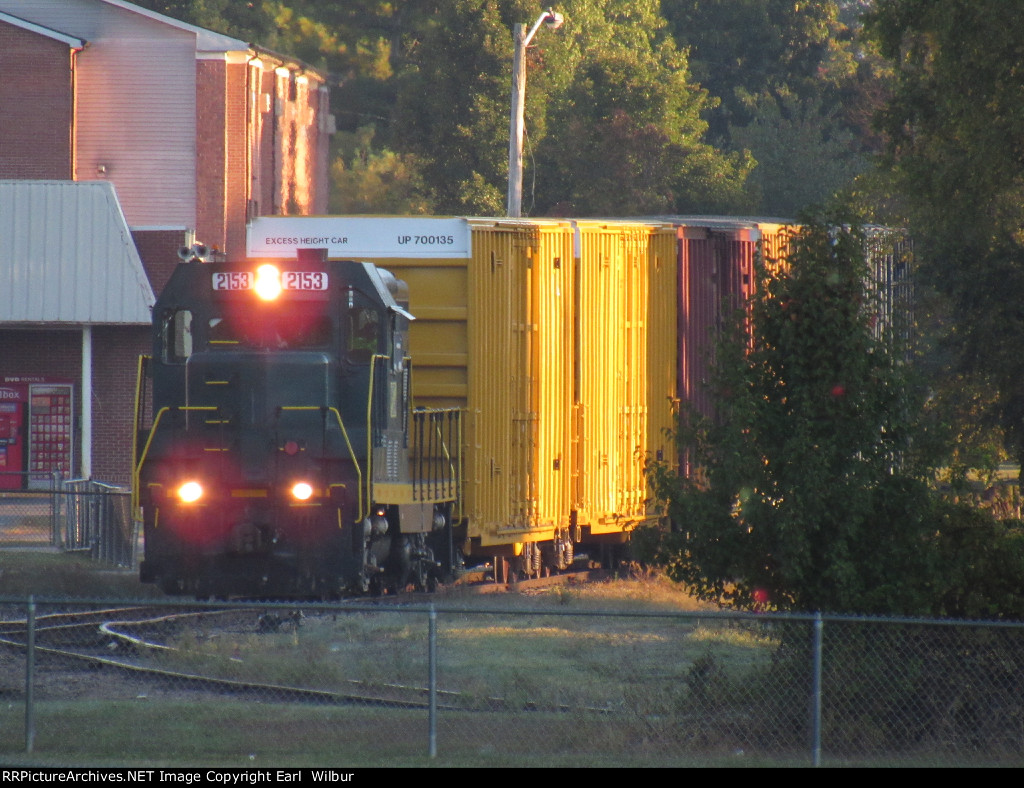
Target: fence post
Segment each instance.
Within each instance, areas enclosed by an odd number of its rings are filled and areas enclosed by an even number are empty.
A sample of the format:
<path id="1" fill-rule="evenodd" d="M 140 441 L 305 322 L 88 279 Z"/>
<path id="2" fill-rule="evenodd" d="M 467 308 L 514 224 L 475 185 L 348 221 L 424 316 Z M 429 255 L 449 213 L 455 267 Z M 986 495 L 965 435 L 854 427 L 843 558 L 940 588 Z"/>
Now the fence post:
<path id="1" fill-rule="evenodd" d="M 32 753 L 34 748 L 35 729 L 34 686 L 35 656 L 35 615 L 36 609 L 34 597 L 30 595 L 28 599 L 27 619 L 26 624 L 27 630 L 26 653 L 25 700 L 25 741 L 27 753 Z"/>
<path id="2" fill-rule="evenodd" d="M 63 483 L 60 471 L 54 471 L 51 475 L 50 513 L 51 531 L 51 543 L 59 549 L 64 547 L 61 531 L 61 505 L 63 497 L 62 492 Z"/>
<path id="3" fill-rule="evenodd" d="M 433 601 L 429 608 L 428 662 L 429 685 L 429 735 L 428 754 L 431 759 L 437 756 L 437 745 L 436 741 L 437 727 L 437 615 Z"/>
<path id="4" fill-rule="evenodd" d="M 821 766 L 822 706 L 822 654 L 823 620 L 820 611 L 815 613 L 813 636 L 813 676 L 812 699 L 812 764 L 816 767 Z"/>
<path id="5" fill-rule="evenodd" d="M 97 530 L 99 539 L 98 550 L 100 560 L 108 564 L 115 563 L 115 557 L 114 550 L 116 546 L 114 538 L 115 529 L 111 520 L 110 492 L 104 491 L 103 496 L 97 496 L 99 501 L 98 524 Z"/>
<path id="6" fill-rule="evenodd" d="M 87 481 L 85 485 L 86 503 L 88 513 L 87 520 L 88 525 L 86 535 L 90 557 L 97 560 L 102 558 L 100 541 L 102 537 L 100 518 L 101 514 L 100 508 L 101 502 L 95 494 L 95 489 L 91 481 Z"/>

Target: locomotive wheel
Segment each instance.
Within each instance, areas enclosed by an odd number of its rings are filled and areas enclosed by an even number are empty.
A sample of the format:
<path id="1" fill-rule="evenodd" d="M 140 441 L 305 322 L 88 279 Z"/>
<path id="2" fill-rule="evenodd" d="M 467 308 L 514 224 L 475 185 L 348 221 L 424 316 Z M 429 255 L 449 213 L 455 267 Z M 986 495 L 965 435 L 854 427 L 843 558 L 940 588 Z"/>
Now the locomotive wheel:
<path id="1" fill-rule="evenodd" d="M 429 571 L 425 561 L 421 559 L 416 559 L 413 563 L 411 569 L 413 576 L 413 583 L 417 591 L 422 591 L 426 590 L 429 580 Z"/>
<path id="2" fill-rule="evenodd" d="M 437 584 L 437 574 L 433 551 L 426 544 L 423 534 L 416 536 L 414 547 L 416 556 L 412 563 L 413 582 L 417 591 L 435 592 Z"/>

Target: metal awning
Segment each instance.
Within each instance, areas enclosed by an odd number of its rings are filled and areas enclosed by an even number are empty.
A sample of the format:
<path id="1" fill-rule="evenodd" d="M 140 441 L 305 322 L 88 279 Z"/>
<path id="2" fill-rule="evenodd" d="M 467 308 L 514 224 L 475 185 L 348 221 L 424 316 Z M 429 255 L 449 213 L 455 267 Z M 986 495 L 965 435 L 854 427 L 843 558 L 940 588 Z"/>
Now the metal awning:
<path id="1" fill-rule="evenodd" d="M 149 324 L 154 295 L 115 193 L 113 184 L 103 181 L 76 182 L 62 181 L 0 180 L 0 324 L 126 325 Z"/>

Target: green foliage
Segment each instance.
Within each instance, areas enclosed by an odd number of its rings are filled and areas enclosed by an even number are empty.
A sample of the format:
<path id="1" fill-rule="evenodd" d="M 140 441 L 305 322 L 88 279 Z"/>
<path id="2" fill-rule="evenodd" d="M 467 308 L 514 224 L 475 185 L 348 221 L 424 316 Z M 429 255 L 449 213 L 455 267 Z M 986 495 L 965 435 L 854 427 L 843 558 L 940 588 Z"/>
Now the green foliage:
<path id="1" fill-rule="evenodd" d="M 759 194 L 760 209 L 772 216 L 795 216 L 807 206 L 824 202 L 849 184 L 860 173 L 867 169 L 867 157 L 858 151 L 854 135 L 840 123 L 836 109 L 825 111 L 820 98 L 801 101 L 792 92 L 780 91 L 778 96 L 768 93 L 749 97 L 747 102 L 754 115 L 747 126 L 730 126 L 730 139 L 735 147 L 756 151 L 757 165 L 750 178 L 750 187 Z"/>
<path id="2" fill-rule="evenodd" d="M 408 31 L 402 50 L 403 64 L 396 77 L 397 100 L 391 120 L 395 149 L 416 155 L 435 210 L 440 213 L 491 214 L 504 205 L 508 154 L 509 98 L 512 55 L 511 20 L 514 10 L 491 0 L 438 0 L 430 4 L 431 15 L 422 17 L 422 24 Z"/>
<path id="3" fill-rule="evenodd" d="M 996 520 L 1014 509 L 1013 501 L 959 503 L 970 498 L 969 468 L 987 467 L 989 484 L 1000 456 L 981 414 L 988 408 L 989 391 L 956 380 L 926 402 L 904 363 L 906 352 L 877 328 L 877 308 L 866 286 L 865 239 L 852 223 L 810 220 L 795 239 L 786 268 L 761 265 L 750 310 L 718 344 L 713 384 L 718 411 L 713 423 L 688 415 L 678 436 L 696 471 L 684 478 L 659 467 L 653 474 L 657 489 L 668 500 L 675 531 L 641 533 L 636 546 L 665 563 L 671 576 L 703 598 L 748 607 L 836 612 L 926 614 L 971 618 L 1024 617 L 1024 530 L 1018 522 Z M 945 498 L 933 488 L 936 462 L 944 462 Z"/>
<path id="4" fill-rule="evenodd" d="M 550 49 L 552 66 L 558 69 L 558 87 L 548 103 L 547 129 L 555 131 L 536 144 L 537 206 L 538 212 L 583 215 L 633 215 L 693 212 L 734 212 L 752 208 L 743 191 L 744 181 L 753 164 L 747 154 L 724 155 L 703 140 L 708 126 L 703 116 L 716 102 L 692 83 L 685 53 L 675 46 L 654 2 L 569 2 L 564 35 Z"/>
<path id="5" fill-rule="evenodd" d="M 760 265 L 757 292 L 751 305 L 752 347 L 742 340 L 742 323 L 718 345 L 715 387 L 719 412 L 715 423 L 692 423 L 681 435 L 700 471 L 685 479 L 662 471 L 655 478 L 678 528 L 661 547 L 671 573 L 702 597 L 753 607 L 767 600 L 780 608 L 842 612 L 909 612 L 924 609 L 932 576 L 929 553 L 923 547 L 930 523 L 931 500 L 915 442 L 916 390 L 909 383 L 900 352 L 875 329 L 876 307 L 866 289 L 865 238 L 845 222 L 810 221 L 794 239 L 788 266 L 779 271 Z"/>
<path id="6" fill-rule="evenodd" d="M 678 45 L 689 50 L 694 79 L 721 103 L 707 114 L 710 141 L 728 151 L 749 151 L 758 164 L 750 180 L 755 213 L 792 217 L 809 205 L 820 203 L 868 168 L 867 154 L 878 149 L 880 141 L 871 128 L 872 116 L 881 103 L 888 74 L 887 65 L 859 35 L 858 4 L 825 0 L 795 3 L 772 0 L 664 0 L 663 10 Z"/>
<path id="7" fill-rule="evenodd" d="M 430 208 L 414 157 L 385 150 L 376 152 L 372 144 L 375 132 L 374 126 L 366 126 L 353 133 L 340 131 L 335 138 L 335 146 L 341 152 L 330 167 L 333 185 L 330 204 L 330 213 L 347 215 L 368 214 L 422 215 L 430 213 Z"/>
<path id="8" fill-rule="evenodd" d="M 936 537 L 937 548 L 943 570 L 943 584 L 937 604 L 938 613 L 958 618 L 981 619 L 1006 618 L 1020 620 L 1024 619 L 1024 531 L 1019 521 L 997 521 L 989 514 L 974 507 L 961 504 L 944 504 L 940 509 L 941 527 Z"/>
<path id="9" fill-rule="evenodd" d="M 888 157 L 909 210 L 911 226 L 925 262 L 924 277 L 947 302 L 932 328 L 942 333 L 943 370 L 945 379 L 967 379 L 972 386 L 993 386 L 997 394 L 983 416 L 1001 427 L 1013 458 L 1024 459 L 1024 363 L 1019 349 L 1024 338 L 1024 316 L 1018 306 L 1024 296 L 1024 158 L 1024 80 L 1024 30 L 1009 21 L 1020 5 L 991 0 L 878 0 L 869 19 L 868 30 L 896 69 L 895 91 L 880 121 L 889 138 Z"/>

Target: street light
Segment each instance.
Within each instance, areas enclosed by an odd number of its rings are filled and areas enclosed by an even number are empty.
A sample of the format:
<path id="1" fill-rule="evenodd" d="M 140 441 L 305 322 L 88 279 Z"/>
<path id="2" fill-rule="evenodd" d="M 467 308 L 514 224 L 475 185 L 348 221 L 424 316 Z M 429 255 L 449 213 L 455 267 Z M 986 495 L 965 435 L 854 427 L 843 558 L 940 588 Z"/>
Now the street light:
<path id="1" fill-rule="evenodd" d="M 524 34 L 525 26 L 517 23 L 513 28 L 514 42 L 514 56 L 512 78 L 509 155 L 509 167 L 507 205 L 507 217 L 521 217 L 523 162 L 524 114 L 526 75 L 526 48 L 542 24 L 552 29 L 558 29 L 564 22 L 563 15 L 549 8 L 539 16 L 528 33 Z"/>

